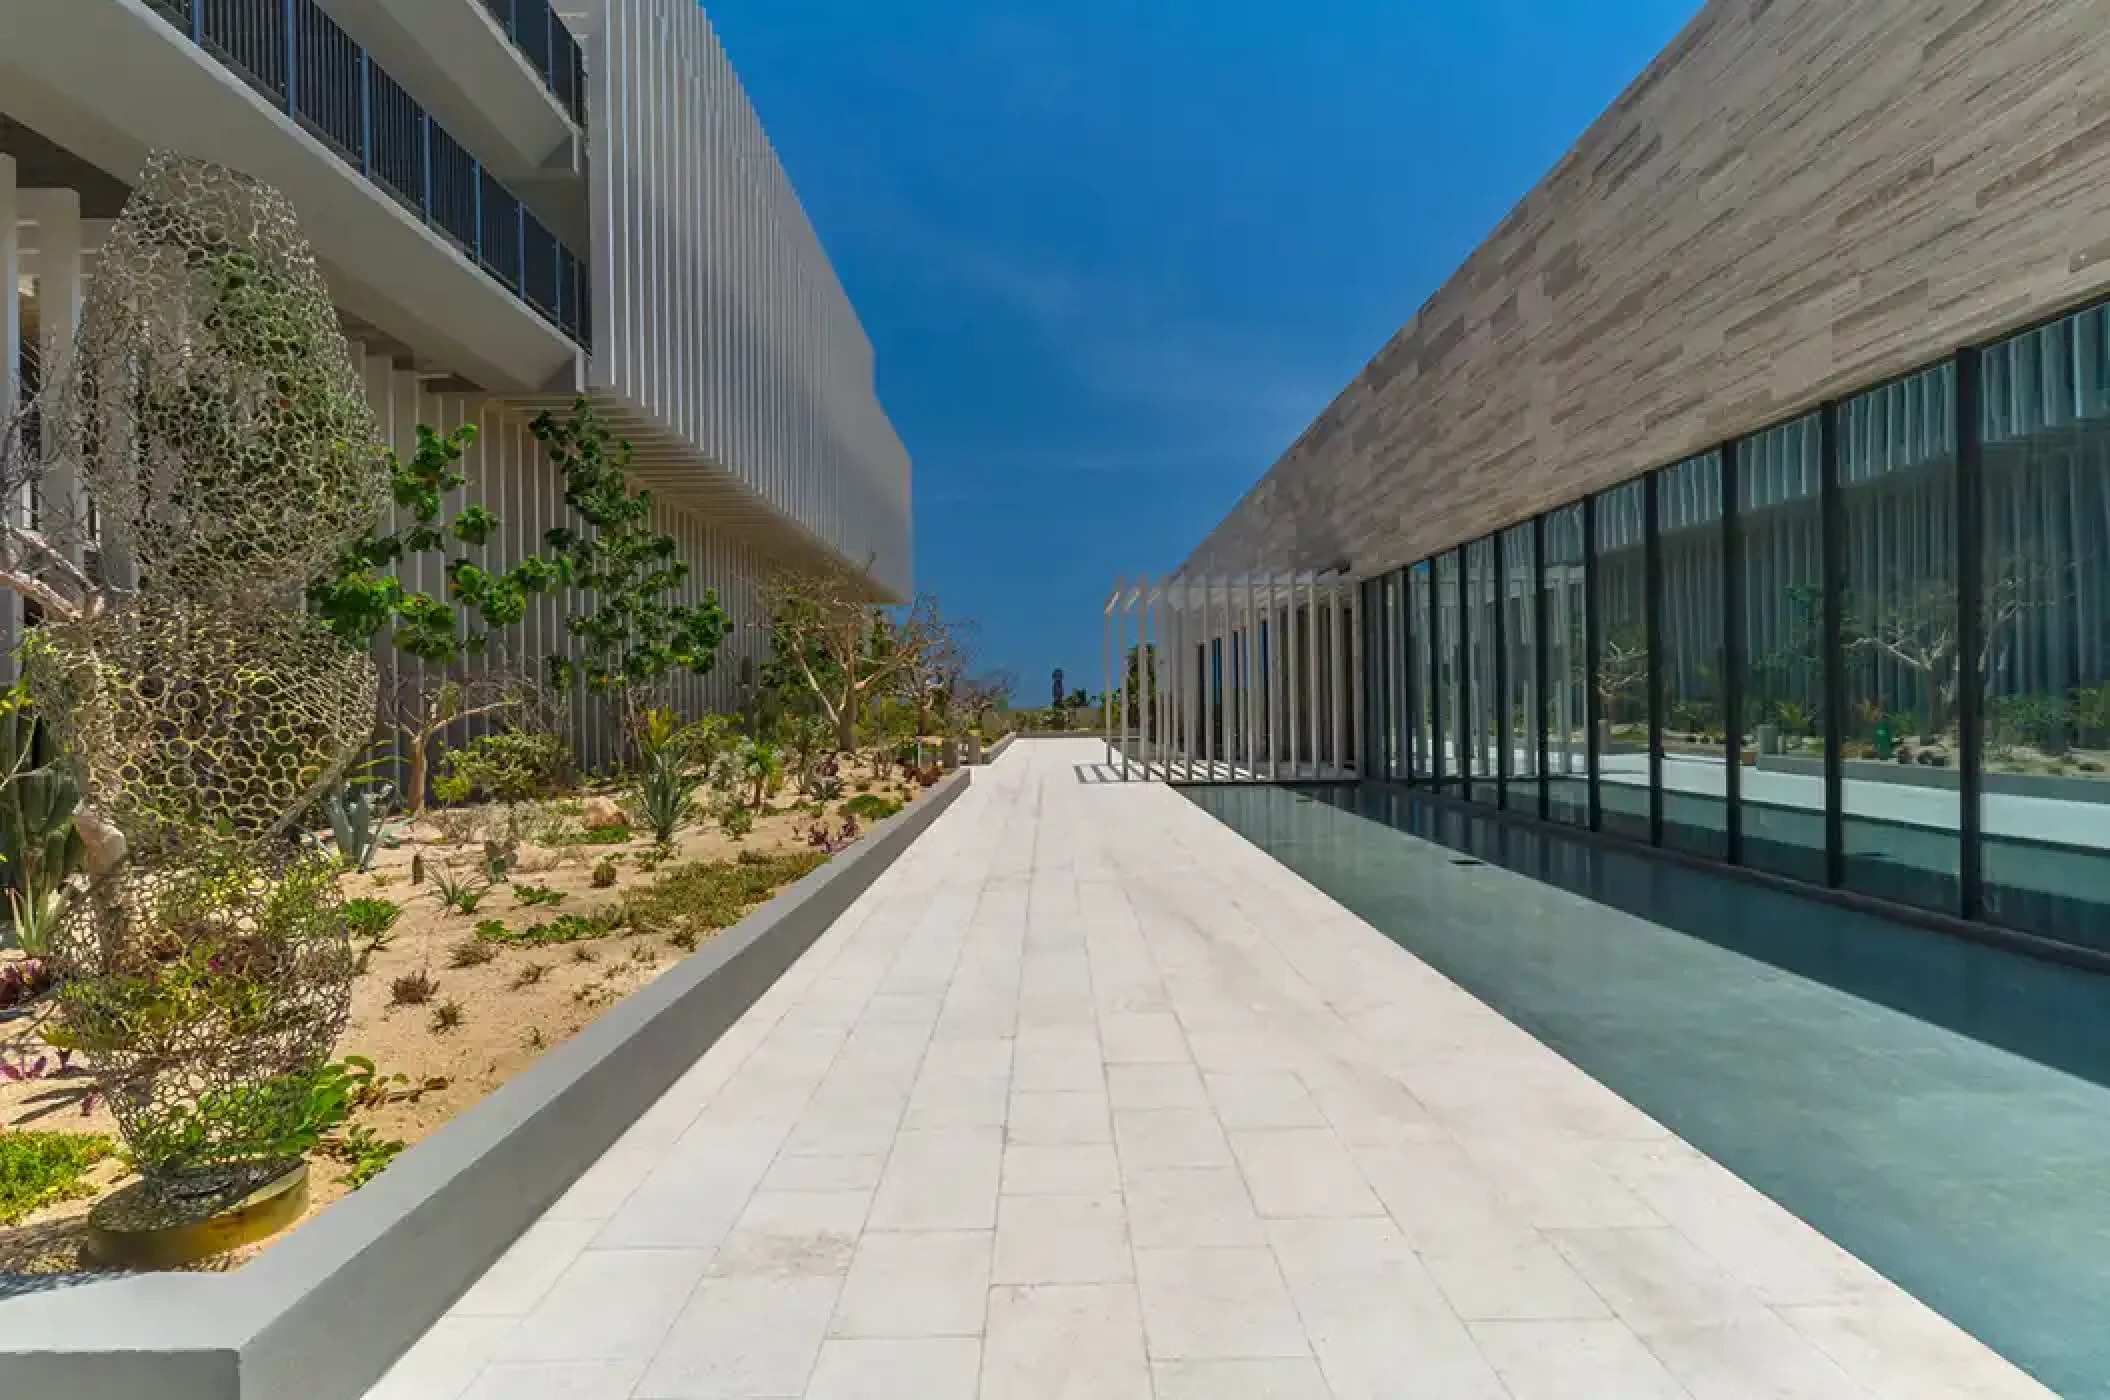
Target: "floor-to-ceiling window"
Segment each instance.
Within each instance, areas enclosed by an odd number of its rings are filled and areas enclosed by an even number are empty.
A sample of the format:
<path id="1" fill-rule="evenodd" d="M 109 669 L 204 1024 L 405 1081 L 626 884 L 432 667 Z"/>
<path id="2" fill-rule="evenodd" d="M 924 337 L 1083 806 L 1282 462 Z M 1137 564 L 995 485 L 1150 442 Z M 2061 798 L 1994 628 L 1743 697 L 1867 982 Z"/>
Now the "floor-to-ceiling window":
<path id="1" fill-rule="evenodd" d="M 1434 642 L 1430 661 L 1435 689 L 1436 777 L 1439 782 L 1457 782 L 1467 774 L 1464 736 L 1468 731 L 1462 703 L 1464 667 L 1460 653 L 1461 637 L 1460 552 L 1454 549 L 1436 559 L 1434 573 Z"/>
<path id="2" fill-rule="evenodd" d="M 1960 708 L 1985 653 L 1960 655 L 1954 366 L 1944 365 L 1888 384 L 1840 404 L 1837 531 L 1840 551 L 1841 781 L 1842 883 L 1851 890 L 1947 911 L 1960 911 Z M 2023 561 L 2011 558 L 2010 584 L 2020 580 Z M 2007 588 L 1988 576 L 1988 594 Z"/>
<path id="3" fill-rule="evenodd" d="M 1646 484 L 1638 479 L 1599 494 L 1595 503 L 1595 572 L 1594 599 L 1596 638 L 1594 681 L 1597 695 L 1600 822 L 1603 831 L 1643 842 L 1650 840 L 1649 758 L 1650 704 L 1647 685 L 1650 663 L 1646 622 L 1645 519 Z"/>
<path id="4" fill-rule="evenodd" d="M 1496 654 L 1499 643 L 1497 619 L 1499 599 L 1494 540 L 1490 537 L 1472 541 L 1465 549 L 1469 691 L 1466 704 L 1470 796 L 1477 801 L 1495 805 L 1499 794 L 1497 759 L 1503 740 L 1501 719 L 1502 697 L 1497 684 Z"/>
<path id="5" fill-rule="evenodd" d="M 1725 718 L 1724 559 L 1721 457 L 1712 451 L 1667 468 L 1657 476 L 1658 579 L 1656 672 L 1660 689 L 1660 757 L 1664 845 L 1698 855 L 1725 860 L 1729 856 L 1727 801 L 1730 779 Z"/>
<path id="6" fill-rule="evenodd" d="M 1585 547 L 1583 506 L 1578 503 L 1550 512 L 1545 520 L 1545 556 L 1542 567 L 1548 665 L 1545 698 L 1548 810 L 1555 819 L 1583 826 L 1589 822 L 1588 772 Z"/>
<path id="7" fill-rule="evenodd" d="M 1985 696 L 1980 787 L 1984 916 L 2001 924 L 2100 949 L 2110 948 L 2110 308 L 2097 307 L 1994 346 L 1983 355 L 1979 389 L 1981 436 L 1981 659 L 1978 665 Z"/>
<path id="8" fill-rule="evenodd" d="M 1407 699 L 1410 717 L 1409 762 L 1411 776 L 1426 781 L 1436 776 L 1434 737 L 1431 709 L 1434 691 L 1430 666 L 1434 628 L 1432 614 L 1431 567 L 1426 560 L 1407 569 L 1407 614 L 1404 630 L 1407 664 Z"/>
<path id="9" fill-rule="evenodd" d="M 1746 438 L 1738 446 L 1736 530 L 1740 571 L 1739 665 L 1743 739 L 1752 759 L 1740 777 L 1742 860 L 1753 867 L 1817 884 L 1826 882 L 1824 578 L 1820 508 L 1822 489 L 1821 424 L 1814 414 Z"/>
<path id="10" fill-rule="evenodd" d="M 1506 687 L 1499 724 L 1504 734 L 1504 806 L 1511 811 L 1538 812 L 1539 736 L 1542 717 L 1538 696 L 1537 626 L 1536 619 L 1539 583 L 1534 524 L 1528 522 L 1505 531 L 1501 540 L 1500 606 L 1504 617 L 1504 667 Z"/>

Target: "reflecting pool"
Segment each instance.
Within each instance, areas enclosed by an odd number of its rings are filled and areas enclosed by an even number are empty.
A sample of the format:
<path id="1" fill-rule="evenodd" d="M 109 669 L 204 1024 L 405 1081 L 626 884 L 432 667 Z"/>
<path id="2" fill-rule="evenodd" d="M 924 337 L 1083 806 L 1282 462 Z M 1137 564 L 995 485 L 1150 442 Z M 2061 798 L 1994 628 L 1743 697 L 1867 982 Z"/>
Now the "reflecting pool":
<path id="1" fill-rule="evenodd" d="M 1419 957 L 2066 1397 L 2110 1400 L 2110 979 L 1419 799 L 1399 788 L 1368 785 L 1297 790 L 1252 786 L 1185 789 L 1185 795 Z"/>

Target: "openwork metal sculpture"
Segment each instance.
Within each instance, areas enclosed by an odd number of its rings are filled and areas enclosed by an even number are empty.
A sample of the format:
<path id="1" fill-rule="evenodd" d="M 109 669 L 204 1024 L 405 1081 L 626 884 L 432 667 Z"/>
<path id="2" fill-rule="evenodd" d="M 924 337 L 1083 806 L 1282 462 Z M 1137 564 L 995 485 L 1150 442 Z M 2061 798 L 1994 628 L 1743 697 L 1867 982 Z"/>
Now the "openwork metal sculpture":
<path id="1" fill-rule="evenodd" d="M 90 1060 L 148 1185 L 164 1199 L 220 1197 L 287 1169 L 312 1079 L 346 1022 L 353 962 L 329 860 L 302 845 L 293 826 L 371 738 L 378 694 L 374 663 L 301 611 L 301 587 L 375 517 L 387 479 L 376 432 L 321 276 L 283 196 L 220 166 L 155 156 L 107 241 L 55 401 L 60 448 L 99 509 L 104 547 L 125 551 L 143 583 L 134 590 L 87 584 L 45 620 L 26 649 L 33 699 L 82 768 L 90 885 L 58 936 L 63 1038 Z"/>

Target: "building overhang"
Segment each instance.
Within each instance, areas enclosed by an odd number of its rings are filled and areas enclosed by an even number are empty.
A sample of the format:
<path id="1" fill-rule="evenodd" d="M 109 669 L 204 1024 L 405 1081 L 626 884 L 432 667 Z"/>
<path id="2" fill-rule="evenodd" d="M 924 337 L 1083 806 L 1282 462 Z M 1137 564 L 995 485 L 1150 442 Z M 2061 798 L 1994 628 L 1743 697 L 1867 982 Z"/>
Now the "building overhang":
<path id="1" fill-rule="evenodd" d="M 447 371 L 494 393 L 569 392 L 580 383 L 584 358 L 578 346 L 449 242 L 139 0 L 10 0 L 0 11 L 0 84 L 10 116 L 108 174 L 128 182 L 154 149 L 169 149 L 229 166 L 275 186 L 293 202 L 336 300 L 349 319 L 410 350 L 420 366 Z"/>

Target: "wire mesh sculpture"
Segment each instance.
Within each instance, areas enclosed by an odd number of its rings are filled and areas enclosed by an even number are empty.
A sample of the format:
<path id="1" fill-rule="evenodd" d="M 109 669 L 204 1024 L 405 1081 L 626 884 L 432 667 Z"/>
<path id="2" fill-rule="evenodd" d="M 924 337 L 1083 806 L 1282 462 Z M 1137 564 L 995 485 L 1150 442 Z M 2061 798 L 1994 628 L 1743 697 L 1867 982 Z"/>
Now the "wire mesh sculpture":
<path id="1" fill-rule="evenodd" d="M 157 154 L 107 239 L 71 356 L 51 402 L 59 448 L 98 507 L 104 547 L 123 549 L 143 582 L 134 590 L 46 575 L 65 596 L 24 647 L 32 697 L 82 770 L 90 887 L 72 906 L 54 949 L 62 980 L 60 1037 L 90 1060 L 147 1184 L 167 1200 L 220 1197 L 283 1172 L 297 1153 L 310 1084 L 348 1018 L 353 961 L 330 860 L 301 842 L 294 825 L 372 737 L 378 693 L 374 663 L 300 610 L 300 587 L 376 516 L 387 480 L 377 432 L 323 282 L 287 199 L 223 167 Z M 9 561 L 27 561 L 43 542 L 12 541 Z"/>

